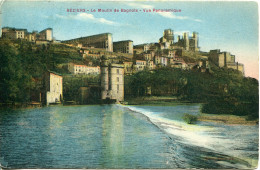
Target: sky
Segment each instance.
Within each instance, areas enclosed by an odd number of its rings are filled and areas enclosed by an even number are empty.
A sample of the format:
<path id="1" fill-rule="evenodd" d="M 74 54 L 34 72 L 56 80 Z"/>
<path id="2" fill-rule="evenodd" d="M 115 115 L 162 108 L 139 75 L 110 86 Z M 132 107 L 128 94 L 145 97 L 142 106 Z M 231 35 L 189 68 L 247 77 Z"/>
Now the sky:
<path id="1" fill-rule="evenodd" d="M 30 0 L 22 1 L 5 0 L 1 7 L 1 27 L 10 26 L 8 27 L 24 28 L 30 31 L 36 30 L 39 31 L 49 27 L 53 28 L 53 36 L 58 40 L 65 40 L 108 32 L 113 34 L 113 41 L 128 40 L 133 40 L 134 45 L 145 43 L 157 42 L 163 33 L 164 29 L 174 29 L 175 41 L 177 40 L 177 35 L 182 35 L 183 32 L 189 32 L 191 37 L 192 32 L 195 31 L 199 33 L 199 44 L 201 51 L 208 51 L 212 49 L 217 49 L 230 52 L 236 56 L 236 61 L 244 64 L 245 68 L 245 75 L 259 79 L 259 52 L 258 3 L 251 1 L 231 1 L 227 2 L 223 1 L 214 2 L 206 1 L 186 1 L 184 2 L 176 1 L 119 1 L 115 2 L 111 1 L 104 1 L 100 2 L 90 1 L 60 1 L 56 0 L 42 1 L 34 1 Z M 180 12 L 153 12 L 153 9 L 171 9 Z M 137 9 L 139 12 L 121 12 L 121 9 Z M 113 12 L 98 12 L 98 9 L 111 9 Z M 67 12 L 68 9 L 72 9 L 79 10 L 79 12 Z M 143 9 L 150 10 L 152 12 L 143 12 Z M 116 8 L 120 12 L 114 12 Z M 96 12 L 92 12 L 95 8 Z"/>

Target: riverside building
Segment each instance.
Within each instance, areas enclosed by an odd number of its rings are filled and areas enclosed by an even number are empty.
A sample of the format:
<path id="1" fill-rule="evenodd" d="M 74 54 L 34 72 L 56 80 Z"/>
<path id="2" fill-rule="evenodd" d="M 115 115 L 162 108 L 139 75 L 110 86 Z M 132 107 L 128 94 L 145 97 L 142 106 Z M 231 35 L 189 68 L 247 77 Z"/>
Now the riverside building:
<path id="1" fill-rule="evenodd" d="M 56 73 L 49 71 L 45 74 L 44 92 L 42 98 L 43 96 L 43 100 L 42 101 L 47 105 L 52 104 L 61 103 L 63 98 L 63 80 L 62 76 L 61 76 Z"/>
<path id="2" fill-rule="evenodd" d="M 102 60 L 101 67 L 101 99 L 104 100 L 114 101 L 117 102 L 124 101 L 124 65 L 120 64 L 116 64 L 112 63 L 107 60 Z"/>

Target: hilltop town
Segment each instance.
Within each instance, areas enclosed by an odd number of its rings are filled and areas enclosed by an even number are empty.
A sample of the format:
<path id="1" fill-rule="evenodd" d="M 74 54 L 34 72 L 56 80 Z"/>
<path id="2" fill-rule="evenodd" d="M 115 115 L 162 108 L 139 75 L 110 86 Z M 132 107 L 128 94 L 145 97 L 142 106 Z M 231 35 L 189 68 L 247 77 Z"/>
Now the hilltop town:
<path id="1" fill-rule="evenodd" d="M 176 42 L 173 29 L 165 29 L 157 43 L 150 43 L 135 45 L 133 40 L 125 40 L 114 42 L 112 33 L 105 33 L 81 37 L 69 40 L 61 41 L 55 40 L 53 36 L 53 31 L 51 27 L 38 32 L 37 31 L 29 32 L 25 29 L 21 29 L 5 27 L 2 30 L 1 40 L 16 40 L 25 41 L 37 47 L 46 46 L 62 46 L 62 49 L 73 49 L 77 54 L 77 59 L 65 60 L 55 70 L 48 70 L 44 76 L 41 91 L 38 91 L 33 100 L 45 104 L 62 103 L 64 94 L 64 79 L 72 81 L 73 77 L 79 77 L 86 78 L 87 83 L 83 84 L 79 89 L 80 103 L 85 104 L 90 102 L 95 103 L 93 100 L 120 102 L 124 101 L 125 87 L 124 76 L 131 75 L 144 71 L 152 71 L 161 68 L 169 68 L 185 70 L 195 70 L 202 73 L 210 73 L 212 66 L 220 68 L 224 68 L 237 70 L 244 76 L 244 68 L 243 64 L 236 62 L 235 56 L 228 52 L 223 52 L 218 49 L 211 50 L 207 52 L 200 51 L 199 42 L 199 34 L 195 32 L 190 36 L 188 32 L 184 32 L 182 37 L 178 35 Z M 92 84 L 88 77 L 98 77 Z M 60 67 L 62 71 L 58 73 Z"/>

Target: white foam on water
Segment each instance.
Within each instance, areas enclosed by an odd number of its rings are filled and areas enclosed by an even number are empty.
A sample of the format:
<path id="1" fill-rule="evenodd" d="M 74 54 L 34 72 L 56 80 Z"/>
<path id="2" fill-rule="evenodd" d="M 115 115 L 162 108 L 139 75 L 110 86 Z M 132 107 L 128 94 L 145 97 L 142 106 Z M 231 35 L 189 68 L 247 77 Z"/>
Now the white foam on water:
<path id="1" fill-rule="evenodd" d="M 210 136 L 205 135 L 205 132 L 215 130 L 211 127 L 203 126 L 189 125 L 184 122 L 179 121 L 175 120 L 171 120 L 166 118 L 161 117 L 157 114 L 152 114 L 154 113 L 150 111 L 146 111 L 145 109 L 138 108 L 131 106 L 127 106 L 130 110 L 141 113 L 148 117 L 152 123 L 153 123 L 168 133 L 176 136 L 181 137 L 181 138 L 180 142 L 189 144 L 190 145 L 194 145 L 204 147 L 210 149 L 215 149 L 209 144 L 212 143 L 215 139 Z"/>
<path id="2" fill-rule="evenodd" d="M 190 125 L 184 122 L 176 120 L 168 119 L 160 116 L 160 114 L 149 111 L 145 109 L 132 106 L 124 106 L 133 111 L 141 113 L 149 118 L 151 122 L 167 133 L 176 136 L 178 141 L 185 144 L 203 147 L 212 150 L 216 152 L 235 157 L 243 159 L 248 159 L 248 151 L 237 150 L 233 148 L 239 148 L 247 145 L 246 141 L 242 140 L 235 139 L 230 136 L 225 136 L 223 133 L 225 127 L 215 127 L 214 125 L 210 126 L 196 125 Z"/>

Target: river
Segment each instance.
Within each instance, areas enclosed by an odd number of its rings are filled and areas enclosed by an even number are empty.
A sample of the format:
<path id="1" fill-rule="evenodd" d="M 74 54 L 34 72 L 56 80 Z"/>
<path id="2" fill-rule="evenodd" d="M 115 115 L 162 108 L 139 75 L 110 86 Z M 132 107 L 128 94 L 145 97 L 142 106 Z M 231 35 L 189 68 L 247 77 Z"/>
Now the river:
<path id="1" fill-rule="evenodd" d="M 182 121 L 182 117 L 184 113 L 199 114 L 200 105 L 193 105 L 163 106 L 133 106 L 111 105 L 71 106 L 55 106 L 31 109 L 5 110 L 1 110 L 0 115 L 0 163 L 9 168 L 175 168 L 251 168 L 257 166 L 258 154 L 258 126 L 230 125 L 200 122 L 195 125 L 188 125 Z"/>

